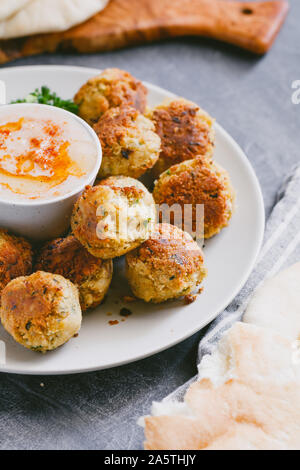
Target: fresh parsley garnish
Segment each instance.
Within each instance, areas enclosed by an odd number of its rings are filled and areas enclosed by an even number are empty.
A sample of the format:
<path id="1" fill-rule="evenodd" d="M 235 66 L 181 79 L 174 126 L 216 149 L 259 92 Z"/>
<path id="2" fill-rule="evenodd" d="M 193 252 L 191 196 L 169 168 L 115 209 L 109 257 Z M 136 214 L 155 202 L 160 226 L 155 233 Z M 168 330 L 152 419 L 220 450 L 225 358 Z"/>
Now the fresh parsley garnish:
<path id="1" fill-rule="evenodd" d="M 48 87 L 42 85 L 41 89 L 37 88 L 23 99 L 19 99 L 12 102 L 12 104 L 19 103 L 37 103 L 44 104 L 64 109 L 74 114 L 78 114 L 78 106 L 71 100 L 64 100 L 59 97 L 56 93 L 51 91 Z"/>

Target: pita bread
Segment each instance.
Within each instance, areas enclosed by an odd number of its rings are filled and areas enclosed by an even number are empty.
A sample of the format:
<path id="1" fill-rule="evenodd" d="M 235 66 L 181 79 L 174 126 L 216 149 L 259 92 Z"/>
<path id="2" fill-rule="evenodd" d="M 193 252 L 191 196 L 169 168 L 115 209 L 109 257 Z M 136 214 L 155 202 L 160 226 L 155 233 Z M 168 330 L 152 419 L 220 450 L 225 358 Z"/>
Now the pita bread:
<path id="1" fill-rule="evenodd" d="M 300 449 L 300 384 L 299 365 L 293 364 L 292 357 L 292 345 L 287 339 L 263 328 L 237 322 L 223 338 L 216 353 L 206 358 L 204 366 L 199 369 L 199 380 L 190 387 L 185 397 L 186 414 L 182 414 L 183 406 L 178 414 L 168 415 L 160 408 L 161 416 L 145 417 L 145 433 L 146 437 L 145 448 L 151 450 L 219 450 L 223 449 L 246 450 Z"/>
<path id="2" fill-rule="evenodd" d="M 40 33 L 47 33 L 51 32 L 64 31 L 76 25 L 85 21 L 103 9 L 107 4 L 109 0 L 32 0 L 25 3 L 22 9 L 13 11 L 16 13 L 4 20 L 0 21 L 0 39 L 6 39 L 30 35 Z"/>
<path id="3" fill-rule="evenodd" d="M 6 20 L 6 19 L 15 14 L 26 5 L 33 1 L 34 0 L 1 0 L 0 3 L 0 21 Z"/>
<path id="4" fill-rule="evenodd" d="M 281 272 L 275 277 L 266 281 L 262 287 L 255 293 L 247 309 L 243 319 L 244 322 L 271 329 L 292 340 L 300 340 L 300 263 L 296 264 Z"/>
<path id="5" fill-rule="evenodd" d="M 268 385 L 270 388 L 278 386 L 284 386 L 292 382 L 300 382 L 300 367 L 292 362 L 293 348 L 292 342 L 268 329 L 261 328 L 257 326 L 238 322 L 227 332 L 219 342 L 218 347 L 212 355 L 208 355 L 203 358 L 199 366 L 199 371 L 198 380 L 208 380 L 213 384 L 215 388 L 232 380 L 238 380 L 257 391 L 263 386 Z"/>

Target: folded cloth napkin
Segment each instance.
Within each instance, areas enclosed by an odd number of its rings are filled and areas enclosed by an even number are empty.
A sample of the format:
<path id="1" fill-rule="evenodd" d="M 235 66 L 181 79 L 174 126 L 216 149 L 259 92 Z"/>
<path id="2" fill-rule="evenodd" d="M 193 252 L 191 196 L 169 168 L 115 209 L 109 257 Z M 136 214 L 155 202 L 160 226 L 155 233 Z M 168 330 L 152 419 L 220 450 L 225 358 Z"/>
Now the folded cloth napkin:
<path id="1" fill-rule="evenodd" d="M 237 321 L 241 321 L 247 306 L 255 291 L 262 285 L 265 280 L 274 276 L 283 269 L 295 263 L 300 260 L 300 166 L 294 168 L 291 174 L 284 183 L 278 195 L 277 202 L 274 207 L 270 217 L 267 223 L 264 240 L 263 247 L 257 261 L 256 266 L 245 285 L 237 296 L 233 301 L 217 318 L 210 326 L 206 334 L 202 339 L 199 345 L 198 364 L 200 363 L 204 355 L 211 354 L 218 342 L 225 332 Z M 184 396 L 187 389 L 191 383 L 197 380 L 197 375 L 166 397 L 163 401 L 174 400 L 181 400 Z"/>

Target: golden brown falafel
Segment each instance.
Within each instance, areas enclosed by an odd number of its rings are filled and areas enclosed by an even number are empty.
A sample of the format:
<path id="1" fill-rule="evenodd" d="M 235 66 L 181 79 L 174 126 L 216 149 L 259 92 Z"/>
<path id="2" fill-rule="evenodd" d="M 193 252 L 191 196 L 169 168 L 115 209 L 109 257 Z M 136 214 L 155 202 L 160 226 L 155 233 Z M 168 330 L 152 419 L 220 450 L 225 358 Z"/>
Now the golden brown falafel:
<path id="1" fill-rule="evenodd" d="M 190 235 L 176 227 L 168 224 L 157 224 L 150 238 L 139 247 L 126 255 L 126 275 L 134 295 L 148 302 L 158 303 L 190 294 L 202 281 L 206 275 L 206 270 L 204 266 L 202 251 Z"/>
<path id="2" fill-rule="evenodd" d="M 72 234 L 65 238 L 60 238 L 47 243 L 40 252 L 35 267 L 35 271 L 43 271 L 61 275 L 72 282 L 78 288 L 80 303 L 82 311 L 98 306 L 103 300 L 109 288 L 112 279 L 113 269 L 113 264 L 111 260 L 102 260 L 91 255 Z"/>
<path id="3" fill-rule="evenodd" d="M 0 314 L 2 324 L 8 333 L 20 344 L 29 349 L 42 352 L 52 350 L 60 346 L 77 334 L 81 326 L 82 317 L 77 288 L 68 280 L 59 275 L 41 272 L 36 272 L 30 276 L 16 278 L 6 286 L 2 293 Z"/>
<path id="4" fill-rule="evenodd" d="M 0 229 L 0 293 L 10 281 L 17 277 L 31 274 L 32 270 L 32 259 L 33 257 L 31 244 L 23 238 L 11 235 L 4 229 Z"/>
<path id="5" fill-rule="evenodd" d="M 152 196 L 141 182 L 129 177 L 119 176 L 114 176 L 101 181 L 98 185 L 92 188 L 88 187 L 76 203 L 73 212 L 71 222 L 73 234 L 92 255 L 104 259 L 110 259 L 121 256 L 145 241 L 150 235 L 151 229 L 156 217 L 155 204 Z"/>
<path id="6" fill-rule="evenodd" d="M 149 115 L 154 122 L 156 133 L 161 137 L 161 151 L 160 156 L 153 170 L 155 175 L 158 176 L 172 165 L 188 160 L 200 155 L 207 159 L 211 160 L 214 147 L 214 140 L 215 136 L 213 128 L 213 124 L 214 120 L 203 110 L 195 104 L 182 98 L 171 100 L 167 100 L 152 110 Z"/>
<path id="7" fill-rule="evenodd" d="M 113 107 L 118 107 L 122 105 L 129 105 L 144 114 L 147 103 L 147 89 L 140 81 L 136 79 L 129 73 L 116 68 L 111 68 L 105 70 L 99 75 L 88 80 L 80 89 L 74 97 L 74 101 L 79 107 L 79 115 L 91 125 L 97 122 L 102 115 L 109 109 Z"/>
<path id="8" fill-rule="evenodd" d="M 99 120 L 93 127 L 98 136 L 102 146 L 103 155 L 101 167 L 98 176 L 102 178 L 114 175 L 122 175 L 137 178 L 144 174 L 148 169 L 152 168 L 158 159 L 160 150 L 160 138 L 154 131 L 154 124 L 134 108 L 127 106 L 123 106 L 109 109 Z"/>
<path id="9" fill-rule="evenodd" d="M 193 235 L 200 236 L 198 232 L 199 228 L 199 223 L 203 221 L 196 220 L 197 216 L 197 205 L 204 205 L 204 237 L 209 238 L 220 232 L 222 228 L 227 226 L 234 210 L 234 206 L 235 194 L 228 173 L 218 165 L 206 162 L 200 156 L 173 166 L 161 175 L 155 184 L 153 194 L 156 204 L 161 205 L 165 204 L 170 207 L 177 204 L 181 206 L 182 210 L 182 219 L 181 228 L 187 230 Z M 188 220 L 188 207 L 191 207 L 192 221 Z M 160 220 L 162 220 L 162 215 L 163 211 L 160 211 Z M 170 223 L 176 223 L 172 218 L 172 213 Z"/>

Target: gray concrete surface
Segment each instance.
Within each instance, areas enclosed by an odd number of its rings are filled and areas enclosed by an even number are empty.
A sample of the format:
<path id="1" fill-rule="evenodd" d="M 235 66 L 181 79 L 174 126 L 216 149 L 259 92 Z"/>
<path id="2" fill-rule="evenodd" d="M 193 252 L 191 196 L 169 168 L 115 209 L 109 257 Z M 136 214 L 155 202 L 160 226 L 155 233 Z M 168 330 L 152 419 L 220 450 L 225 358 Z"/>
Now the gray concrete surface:
<path id="1" fill-rule="evenodd" d="M 284 176 L 299 159 L 300 141 L 300 105 L 291 104 L 292 82 L 300 78 L 300 1 L 291 0 L 291 13 L 273 49 L 263 58 L 255 57 L 245 52 L 209 40 L 183 39 L 99 55 L 64 55 L 42 56 L 18 61 L 17 65 L 38 64 L 63 64 L 102 67 L 114 66 L 126 69 L 142 79 L 147 80 L 193 100 L 206 107 L 240 144 L 248 156 L 256 171 L 262 187 L 268 214 Z M 28 377 L 0 374 L 0 449 L 142 449 L 143 432 L 136 424 L 136 418 L 149 412 L 152 400 L 159 400 L 196 373 L 195 363 L 198 344 L 202 331 L 179 345 L 149 359 L 111 370 L 78 376 L 50 377 Z"/>

